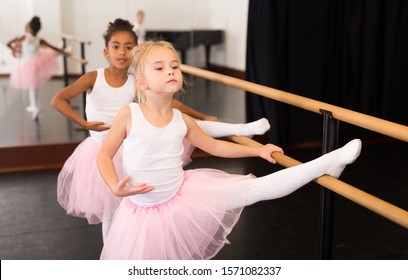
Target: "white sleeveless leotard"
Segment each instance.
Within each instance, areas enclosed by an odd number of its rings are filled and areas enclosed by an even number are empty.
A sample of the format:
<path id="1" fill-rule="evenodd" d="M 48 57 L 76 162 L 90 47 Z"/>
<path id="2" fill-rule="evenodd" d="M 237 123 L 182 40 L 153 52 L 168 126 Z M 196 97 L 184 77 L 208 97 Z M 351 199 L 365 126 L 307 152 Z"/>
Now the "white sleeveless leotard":
<path id="1" fill-rule="evenodd" d="M 140 205 L 149 205 L 161 203 L 173 197 L 183 183 L 184 174 L 182 157 L 184 149 L 182 142 L 187 131 L 187 128 L 180 111 L 173 109 L 173 117 L 169 124 L 163 127 L 156 127 L 149 123 L 144 117 L 139 105 L 131 102 L 130 106 L 132 118 L 131 131 L 123 143 L 123 172 L 131 177 L 130 186 L 139 183 L 146 183 L 154 186 L 154 190 L 144 194 L 136 195 L 129 197 L 133 202 Z"/>
<path id="2" fill-rule="evenodd" d="M 26 59 L 34 57 L 38 52 L 40 48 L 40 40 L 39 38 L 28 33 L 27 32 L 25 40 L 23 40 L 22 45 L 22 51 L 23 59 Z"/>
<path id="3" fill-rule="evenodd" d="M 96 69 L 97 73 L 97 77 L 92 91 L 86 95 L 86 115 L 88 121 L 101 121 L 111 125 L 114 118 L 119 110 L 123 107 L 134 101 L 135 93 L 133 76 L 129 75 L 127 81 L 122 87 L 116 88 L 112 87 L 106 82 L 104 74 L 104 68 Z M 104 140 L 109 130 L 103 131 L 89 131 L 92 138 L 99 142 Z"/>

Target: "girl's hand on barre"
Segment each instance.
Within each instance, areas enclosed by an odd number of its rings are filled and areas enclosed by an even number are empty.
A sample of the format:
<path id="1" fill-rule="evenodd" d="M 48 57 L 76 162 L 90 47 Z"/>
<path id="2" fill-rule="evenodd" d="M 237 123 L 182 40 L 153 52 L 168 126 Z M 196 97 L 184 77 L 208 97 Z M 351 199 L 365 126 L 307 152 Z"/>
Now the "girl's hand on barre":
<path id="1" fill-rule="evenodd" d="M 89 121 L 91 122 L 87 122 L 81 127 L 87 130 L 100 131 L 102 131 L 110 129 L 111 126 L 103 122 L 97 121 Z"/>
<path id="2" fill-rule="evenodd" d="M 277 152 L 284 154 L 283 149 L 275 145 L 271 144 L 267 144 L 259 148 L 259 157 L 263 158 L 271 163 L 275 164 L 276 162 L 276 160 L 272 158 L 272 153 Z"/>

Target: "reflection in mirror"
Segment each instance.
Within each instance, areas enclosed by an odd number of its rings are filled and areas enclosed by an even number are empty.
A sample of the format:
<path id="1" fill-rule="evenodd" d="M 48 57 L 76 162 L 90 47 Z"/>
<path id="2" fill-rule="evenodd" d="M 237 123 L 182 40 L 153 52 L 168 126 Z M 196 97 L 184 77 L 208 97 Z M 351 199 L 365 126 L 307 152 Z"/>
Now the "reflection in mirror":
<path id="1" fill-rule="evenodd" d="M 14 57 L 11 50 L 5 46 L 12 39 L 26 35 L 25 27 L 33 16 L 39 16 L 42 26 L 37 35 L 54 46 L 62 47 L 62 41 L 61 34 L 69 34 L 90 40 L 93 44 L 84 50 L 86 58 L 89 62 L 86 71 L 94 70 L 103 67 L 108 67 L 103 55 L 104 44 L 102 36 L 108 22 L 118 17 L 129 19 L 132 23 L 136 23 L 136 14 L 138 10 L 146 11 L 145 25 L 160 26 L 167 16 L 160 15 L 164 4 L 176 12 L 167 19 L 171 24 L 167 24 L 167 28 L 181 28 L 185 30 L 191 30 L 187 15 L 191 15 L 191 3 L 164 3 L 167 1 L 157 1 L 153 3 L 146 1 L 137 1 L 119 0 L 127 9 L 118 10 L 118 5 L 107 1 L 97 3 L 103 13 L 94 14 L 95 1 L 56 0 L 17 0 L 12 2 L 1 0 L 1 38 L 2 62 L 0 71 L 1 77 L 2 94 L 0 127 L 3 132 L 0 142 L 0 147 L 11 147 L 72 142 L 81 142 L 88 134 L 77 125 L 69 121 L 50 106 L 50 99 L 65 86 L 62 76 L 64 73 L 63 56 L 57 56 L 59 68 L 50 80 L 35 89 L 35 94 L 30 94 L 30 89 L 22 86 L 28 79 L 27 75 L 21 75 L 20 86 L 10 86 L 8 75 L 17 69 L 24 62 L 25 56 Z M 68 74 L 72 75 L 70 83 L 82 74 L 81 67 L 76 61 L 68 60 L 66 65 Z M 79 113 L 83 115 L 83 98 L 79 97 L 71 100 L 71 104 Z M 78 43 L 69 42 L 72 52 L 79 56 L 82 51 Z M 183 20 L 176 20 L 172 16 L 184 14 Z M 90 15 L 92 15 L 92 20 L 88 21 Z M 38 109 L 39 114 L 32 111 Z M 36 104 L 32 105 L 34 99 Z"/>
<path id="2" fill-rule="evenodd" d="M 1 69 L 1 97 L 1 108 L 0 127 L 2 131 L 2 136 L 0 142 L 0 147 L 8 147 L 31 146 L 41 144 L 50 144 L 80 141 L 85 137 L 84 131 L 79 130 L 49 106 L 50 98 L 64 86 L 61 76 L 63 63 L 60 53 L 64 53 L 61 39 L 50 36 L 50 25 L 46 16 L 42 17 L 36 14 L 45 14 L 46 10 L 34 1 L 19 0 L 11 3 L 1 0 L 1 26 L 8 26 L 1 29 L 2 54 Z M 76 101 L 72 104 L 80 109 L 81 104 Z M 25 5 L 31 1 L 32 5 Z M 54 5 L 50 5 L 51 11 Z"/>
<path id="3" fill-rule="evenodd" d="M 59 69 L 51 80 L 38 89 L 38 101 L 41 108 L 38 122 L 32 121 L 30 112 L 25 110 L 29 103 L 29 96 L 27 92 L 9 87 L 8 74 L 19 64 L 19 59 L 15 59 L 6 45 L 9 40 L 24 33 L 25 24 L 36 14 L 41 18 L 42 26 L 39 36 L 56 46 L 62 47 L 61 34 L 70 34 L 93 43 L 85 46 L 86 72 L 108 66 L 103 54 L 104 44 L 102 34 L 106 29 L 107 23 L 119 17 L 135 23 L 137 11 L 141 10 L 145 12 L 144 25 L 145 31 L 179 31 L 187 33 L 195 29 L 206 29 L 223 30 L 223 43 L 211 46 L 211 58 L 206 56 L 206 49 L 203 45 L 187 48 L 179 55 L 185 57 L 184 63 L 200 67 L 206 67 L 210 59 L 216 65 L 224 65 L 233 69 L 244 69 L 245 34 L 241 31 L 245 30 L 245 9 L 237 8 L 248 4 L 246 0 L 240 0 L 240 5 L 231 5 L 230 1 L 223 2 L 184 0 L 167 1 L 163 0 L 120 0 L 114 1 L 102 0 L 18 0 L 12 1 L 0 0 L 0 14 L 1 58 L 0 71 L 2 95 L 0 97 L 1 114 L 0 123 L 1 135 L 0 146 L 11 146 L 73 142 L 81 142 L 88 134 L 54 110 L 49 104 L 51 98 L 65 86 L 63 79 L 63 57 L 58 55 Z M 207 103 L 192 88 L 188 96 L 184 97 L 184 101 L 194 108 L 223 117 L 221 111 L 210 112 L 203 106 Z M 71 83 L 82 74 L 81 65 L 72 59 L 68 59 L 67 67 Z M 81 48 L 77 42 L 68 42 L 74 55 L 81 56 Z M 79 112 L 83 112 L 82 97 L 72 99 L 72 104 Z M 195 35 L 191 34 L 188 45 L 193 46 Z M 98 13 L 95 13 L 95 6 L 99 6 Z M 241 120 L 225 119 L 232 122 Z"/>

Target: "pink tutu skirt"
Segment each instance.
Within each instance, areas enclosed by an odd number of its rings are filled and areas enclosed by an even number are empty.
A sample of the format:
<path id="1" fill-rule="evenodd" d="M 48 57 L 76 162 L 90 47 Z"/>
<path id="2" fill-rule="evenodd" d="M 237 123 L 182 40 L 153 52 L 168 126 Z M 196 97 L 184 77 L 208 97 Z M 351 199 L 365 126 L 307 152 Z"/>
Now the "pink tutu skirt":
<path id="1" fill-rule="evenodd" d="M 101 259 L 167 260 L 198 259 L 210 259 L 215 256 L 224 245 L 229 243 L 227 236 L 236 225 L 246 201 L 234 205 L 243 205 L 236 209 L 227 209 L 228 199 L 245 199 L 234 196 L 236 193 L 240 193 L 245 184 L 236 184 L 243 180 L 247 180 L 253 177 L 252 175 L 234 175 L 212 169 L 198 169 L 185 171 L 184 181 L 177 194 L 169 200 L 163 203 L 151 206 L 143 206 L 135 204 L 128 198 L 123 199 L 115 215 L 101 254 Z"/>
<path id="2" fill-rule="evenodd" d="M 79 217 L 86 218 L 90 224 L 97 224 L 104 220 L 112 218 L 114 213 L 119 205 L 121 198 L 114 195 L 104 181 L 100 174 L 97 166 L 96 159 L 102 143 L 95 141 L 92 137 L 88 137 L 76 148 L 72 155 L 68 158 L 58 176 L 57 193 L 57 199 L 59 203 L 67 212 L 67 214 Z M 122 167 L 122 149 L 120 148 L 114 158 L 114 162 L 119 179 L 123 177 Z"/>
<path id="3" fill-rule="evenodd" d="M 39 87 L 51 79 L 52 77 L 58 69 L 58 65 L 57 58 L 58 53 L 52 49 L 48 48 L 40 48 L 37 54 L 33 57 L 25 59 L 22 59 L 21 63 L 17 65 L 17 68 L 10 75 L 10 83 L 14 88 L 19 89 L 35 89 Z"/>

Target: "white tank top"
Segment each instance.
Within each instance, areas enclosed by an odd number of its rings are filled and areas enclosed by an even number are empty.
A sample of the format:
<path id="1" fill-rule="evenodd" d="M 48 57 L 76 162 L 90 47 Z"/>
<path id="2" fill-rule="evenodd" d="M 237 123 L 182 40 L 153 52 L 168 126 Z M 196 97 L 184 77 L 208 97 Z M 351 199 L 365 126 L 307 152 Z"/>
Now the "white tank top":
<path id="1" fill-rule="evenodd" d="M 35 56 L 39 50 L 40 46 L 40 40 L 38 37 L 34 36 L 27 32 L 25 40 L 23 40 L 22 45 L 22 54 L 24 59 L 26 59 L 31 58 Z"/>
<path id="2" fill-rule="evenodd" d="M 169 124 L 163 127 L 157 127 L 152 125 L 145 119 L 138 103 L 131 103 L 129 106 L 131 110 L 132 118 L 131 131 L 123 143 L 123 165 L 124 173 L 132 178 L 128 184 L 133 185 L 137 183 L 146 183 L 151 185 L 156 188 L 148 193 L 131 196 L 130 199 L 135 203 L 142 205 L 149 205 L 161 203 L 173 197 L 183 182 L 184 174 L 182 157 L 184 149 L 183 144 L 183 140 L 187 131 L 187 127 L 179 110 L 173 109 L 173 117 Z"/>
<path id="3" fill-rule="evenodd" d="M 85 108 L 86 116 L 88 121 L 101 121 L 111 125 L 114 118 L 120 109 L 125 106 L 134 101 L 135 97 L 134 80 L 133 76 L 129 75 L 127 81 L 122 87 L 116 88 L 112 87 L 106 82 L 104 74 L 104 68 L 96 69 L 97 73 L 97 77 L 95 83 L 91 92 L 86 95 L 86 110 Z M 108 133 L 108 129 L 104 131 L 90 131 L 90 135 L 97 141 L 103 141 Z"/>

